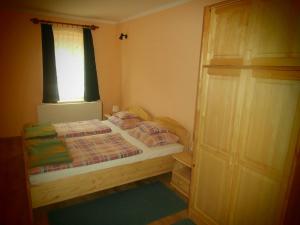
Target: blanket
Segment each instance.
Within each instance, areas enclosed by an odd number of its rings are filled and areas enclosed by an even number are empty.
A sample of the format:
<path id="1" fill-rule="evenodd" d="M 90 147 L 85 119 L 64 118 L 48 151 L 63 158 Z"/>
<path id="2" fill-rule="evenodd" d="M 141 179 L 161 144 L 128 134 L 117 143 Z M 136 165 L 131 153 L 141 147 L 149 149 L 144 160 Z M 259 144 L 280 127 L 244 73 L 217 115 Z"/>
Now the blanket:
<path id="1" fill-rule="evenodd" d="M 54 127 L 57 133 L 58 137 L 70 138 L 71 137 L 79 137 L 83 136 L 100 134 L 107 133 L 111 132 L 111 128 L 106 125 L 101 121 L 97 120 L 99 119 L 93 119 L 95 120 L 78 121 L 74 122 L 62 123 L 53 124 Z"/>
<path id="2" fill-rule="evenodd" d="M 29 174 L 35 174 L 53 171 L 76 167 L 99 163 L 107 161 L 112 160 L 133 156 L 142 153 L 142 150 L 131 144 L 124 139 L 121 134 L 117 133 L 113 134 L 106 134 L 94 135 L 82 137 L 78 137 L 65 139 L 65 143 L 70 152 L 71 156 L 73 160 L 72 163 L 64 163 L 53 165 L 40 166 L 35 168 L 30 169 Z"/>
<path id="3" fill-rule="evenodd" d="M 57 135 L 57 134 L 54 127 L 50 123 L 46 123 L 44 124 L 33 124 L 25 126 L 24 131 L 24 133 L 25 139 L 38 138 L 49 137 L 53 137 Z"/>
<path id="4" fill-rule="evenodd" d="M 72 159 L 65 145 L 62 140 L 56 139 L 30 139 L 32 140 L 28 140 L 25 144 L 28 152 L 30 169 L 31 168 L 55 164 L 72 162 Z"/>

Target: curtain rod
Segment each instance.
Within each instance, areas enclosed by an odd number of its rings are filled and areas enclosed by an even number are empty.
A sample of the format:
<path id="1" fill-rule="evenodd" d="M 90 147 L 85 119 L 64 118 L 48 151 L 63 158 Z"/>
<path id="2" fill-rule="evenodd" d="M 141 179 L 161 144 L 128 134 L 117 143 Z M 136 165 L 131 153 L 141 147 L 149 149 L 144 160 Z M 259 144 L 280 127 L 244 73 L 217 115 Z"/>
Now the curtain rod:
<path id="1" fill-rule="evenodd" d="M 42 24 L 55 24 L 68 25 L 81 27 L 86 28 L 93 30 L 97 29 L 100 27 L 93 25 L 87 25 L 77 24 L 71 23 L 59 22 L 55 21 L 41 20 L 37 18 L 33 18 L 31 19 L 30 19 L 32 23 L 37 24 L 41 23 Z"/>

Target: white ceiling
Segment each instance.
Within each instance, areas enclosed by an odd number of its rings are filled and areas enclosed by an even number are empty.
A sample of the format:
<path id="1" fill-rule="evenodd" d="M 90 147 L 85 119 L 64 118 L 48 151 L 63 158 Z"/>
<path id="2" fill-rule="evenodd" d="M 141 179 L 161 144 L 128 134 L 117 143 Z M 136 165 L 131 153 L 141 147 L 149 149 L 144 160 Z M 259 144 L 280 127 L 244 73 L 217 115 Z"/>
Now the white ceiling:
<path id="1" fill-rule="evenodd" d="M 142 15 L 148 14 L 152 12 L 157 11 L 168 8 L 187 2 L 189 0 L 1 0 L 4 7 L 17 9 L 18 10 L 33 12 L 58 15 L 63 16 L 76 17 L 80 17 L 88 19 L 99 20 L 104 20 L 114 22 L 119 22 Z"/>

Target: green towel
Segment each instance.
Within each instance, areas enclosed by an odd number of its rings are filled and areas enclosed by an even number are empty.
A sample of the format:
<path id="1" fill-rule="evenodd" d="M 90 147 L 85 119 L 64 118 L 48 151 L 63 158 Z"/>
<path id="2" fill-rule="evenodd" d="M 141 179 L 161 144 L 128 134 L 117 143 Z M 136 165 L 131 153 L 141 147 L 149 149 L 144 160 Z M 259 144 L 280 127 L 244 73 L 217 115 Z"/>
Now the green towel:
<path id="1" fill-rule="evenodd" d="M 26 145 L 28 150 L 29 158 L 30 168 L 54 164 L 64 163 L 68 163 L 72 162 L 69 152 L 66 147 L 62 140 L 56 139 L 44 140 L 40 139 L 36 139 L 34 140 L 27 140 Z"/>
<path id="2" fill-rule="evenodd" d="M 44 123 L 46 124 L 32 124 L 24 128 L 25 132 L 24 131 L 25 139 L 37 138 L 46 137 L 53 137 L 57 135 L 57 134 L 53 125 L 49 123 Z"/>

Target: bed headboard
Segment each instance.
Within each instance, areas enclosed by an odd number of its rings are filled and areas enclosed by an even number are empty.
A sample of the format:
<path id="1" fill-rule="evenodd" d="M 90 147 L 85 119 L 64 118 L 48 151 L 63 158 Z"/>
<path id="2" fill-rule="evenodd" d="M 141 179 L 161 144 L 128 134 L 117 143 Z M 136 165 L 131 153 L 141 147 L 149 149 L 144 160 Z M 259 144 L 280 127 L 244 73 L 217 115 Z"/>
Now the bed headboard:
<path id="1" fill-rule="evenodd" d="M 60 122 L 68 122 L 85 120 L 96 119 L 102 119 L 102 101 L 96 101 L 94 102 L 86 102 L 66 103 L 42 104 L 38 106 L 37 110 L 38 114 L 38 122 L 44 123 L 45 122 L 59 123 Z"/>
<path id="2" fill-rule="evenodd" d="M 168 117 L 156 117 L 152 120 L 154 121 L 161 124 L 167 128 L 170 132 L 176 134 L 179 138 L 179 143 L 180 143 L 185 146 L 185 150 L 187 150 L 189 149 L 190 141 L 190 135 L 188 131 L 181 125 L 175 120 Z"/>
<path id="3" fill-rule="evenodd" d="M 139 106 L 131 106 L 132 107 L 128 107 L 126 110 L 135 114 L 138 115 L 141 119 L 146 120 L 152 120 L 152 117 L 150 113 L 149 113 L 141 107 Z"/>

